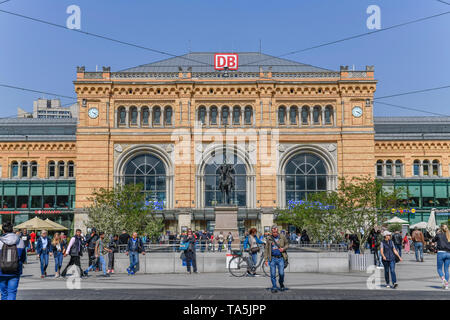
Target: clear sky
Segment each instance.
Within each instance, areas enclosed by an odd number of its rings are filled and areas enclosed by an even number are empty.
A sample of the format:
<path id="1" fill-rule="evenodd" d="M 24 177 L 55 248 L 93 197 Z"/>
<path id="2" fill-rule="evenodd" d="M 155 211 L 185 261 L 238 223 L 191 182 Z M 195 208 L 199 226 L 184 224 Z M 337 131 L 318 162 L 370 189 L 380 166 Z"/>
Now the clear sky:
<path id="1" fill-rule="evenodd" d="M 366 32 L 367 6 L 374 4 L 381 7 L 381 28 L 444 12 L 450 11 L 450 6 L 435 0 L 205 0 L 11 0 L 0 5 L 1 9 L 64 25 L 69 15 L 65 12 L 69 5 L 75 4 L 81 8 L 81 30 L 91 32 L 179 55 L 191 51 L 258 51 L 261 38 L 263 53 L 277 55 Z M 0 12 L 0 83 L 75 97 L 73 86 L 77 66 L 85 65 L 88 71 L 95 71 L 95 67 L 110 66 L 114 71 L 167 58 L 163 55 L 95 38 L 16 17 Z M 355 66 L 358 71 L 367 65 L 375 65 L 375 74 L 379 82 L 376 97 L 421 89 L 450 85 L 450 14 L 434 19 L 285 57 L 293 60 L 335 70 L 341 65 Z M 387 99 L 380 101 L 450 115 L 450 88 L 442 90 Z M 48 96 L 0 87 L 0 117 L 15 116 L 17 106 L 32 111 L 32 100 Z M 375 116 L 427 115 L 375 104 Z M 69 99 L 62 99 L 63 104 L 71 103 Z"/>

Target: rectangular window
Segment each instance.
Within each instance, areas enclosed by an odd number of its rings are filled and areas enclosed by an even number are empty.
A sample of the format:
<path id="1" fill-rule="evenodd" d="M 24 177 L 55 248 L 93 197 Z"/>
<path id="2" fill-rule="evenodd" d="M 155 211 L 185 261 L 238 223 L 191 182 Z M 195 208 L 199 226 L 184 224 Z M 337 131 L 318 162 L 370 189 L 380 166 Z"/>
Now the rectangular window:
<path id="1" fill-rule="evenodd" d="M 17 208 L 20 209 L 24 209 L 28 208 L 28 201 L 29 197 L 27 196 L 18 196 L 17 199 Z"/>
<path id="2" fill-rule="evenodd" d="M 42 196 L 32 196 L 31 199 L 31 208 L 35 209 L 38 208 L 42 208 Z"/>
<path id="3" fill-rule="evenodd" d="M 15 207 L 16 197 L 14 196 L 4 196 L 3 199 L 3 204 L 2 206 L 5 210 L 6 208 L 10 209 L 14 209 Z"/>

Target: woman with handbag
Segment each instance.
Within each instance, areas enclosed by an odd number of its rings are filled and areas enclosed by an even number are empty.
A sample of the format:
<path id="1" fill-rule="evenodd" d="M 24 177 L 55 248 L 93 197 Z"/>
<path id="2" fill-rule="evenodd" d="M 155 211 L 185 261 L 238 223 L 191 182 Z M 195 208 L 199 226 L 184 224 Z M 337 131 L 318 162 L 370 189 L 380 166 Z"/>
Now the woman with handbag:
<path id="1" fill-rule="evenodd" d="M 257 229 L 255 228 L 251 228 L 247 237 L 245 238 L 243 246 L 244 246 L 244 250 L 248 250 L 249 254 L 251 257 L 251 263 L 252 263 L 254 267 L 257 263 L 258 258 L 258 254 L 260 250 L 258 244 L 264 244 L 257 236 Z M 256 271 L 252 271 L 252 273 L 248 273 L 249 276 L 253 276 L 256 275 Z"/>
<path id="2" fill-rule="evenodd" d="M 402 261 L 402 259 L 397 251 L 393 242 L 391 239 L 391 232 L 387 231 L 383 232 L 384 239 L 381 243 L 380 252 L 381 252 L 382 260 L 384 267 L 386 286 L 388 288 L 390 287 L 390 283 L 389 274 L 391 274 L 392 282 L 392 288 L 396 288 L 398 287 L 396 275 L 395 270 L 395 264 Z"/>

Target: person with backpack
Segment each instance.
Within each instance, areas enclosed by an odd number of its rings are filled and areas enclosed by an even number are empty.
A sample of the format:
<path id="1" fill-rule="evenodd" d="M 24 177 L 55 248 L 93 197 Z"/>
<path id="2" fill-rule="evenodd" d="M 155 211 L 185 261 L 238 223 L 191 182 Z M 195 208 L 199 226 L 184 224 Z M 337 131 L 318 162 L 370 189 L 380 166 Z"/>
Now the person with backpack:
<path id="1" fill-rule="evenodd" d="M 393 236 L 393 241 L 396 249 L 400 256 L 402 255 L 402 248 L 403 238 L 401 233 L 399 232 L 401 231 L 396 230 Z"/>
<path id="2" fill-rule="evenodd" d="M 66 250 L 65 254 L 64 252 L 64 256 L 65 258 L 68 254 L 71 257 L 69 262 L 61 274 L 62 277 L 65 277 L 68 269 L 70 266 L 75 265 L 78 267 L 79 271 L 79 277 L 83 277 L 83 271 L 81 267 L 80 260 L 81 255 L 82 257 L 83 241 L 80 229 L 77 229 L 75 235 L 71 238 Z"/>
<path id="3" fill-rule="evenodd" d="M 271 292 L 274 293 L 278 292 L 278 290 L 282 291 L 286 290 L 284 283 L 284 270 L 287 265 L 288 258 L 286 252 L 289 246 L 289 242 L 283 234 L 279 234 L 278 228 L 275 224 L 272 228 L 272 234 L 266 238 L 265 257 L 265 262 L 268 262 L 270 267 L 270 272 L 272 285 Z M 276 277 L 277 267 L 278 269 L 279 278 L 279 282 L 280 288 L 277 287 Z"/>
<path id="4" fill-rule="evenodd" d="M 23 240 L 13 232 L 13 226 L 11 222 L 4 222 L 2 226 L 3 235 L 0 238 L 0 284 L 1 300 L 16 300 L 17 291 L 24 262 L 25 262 L 25 245 Z"/>
<path id="5" fill-rule="evenodd" d="M 139 255 L 141 252 L 144 256 L 145 254 L 144 247 L 140 238 L 138 237 L 137 232 L 134 232 L 131 237 L 128 241 L 126 252 L 126 255 L 128 255 L 130 260 L 130 265 L 127 269 L 128 275 L 134 275 L 139 269 Z"/>
<path id="6" fill-rule="evenodd" d="M 47 230 L 41 230 L 41 235 L 38 239 L 36 245 L 36 253 L 38 254 L 40 261 L 41 274 L 41 278 L 45 278 L 47 275 L 46 269 L 47 269 L 49 262 L 49 255 L 52 256 L 52 247 L 51 242 L 48 236 Z"/>
<path id="7" fill-rule="evenodd" d="M 395 266 L 397 262 L 401 262 L 402 259 L 397 251 L 393 242 L 391 239 L 391 232 L 387 231 L 383 232 L 384 239 L 381 244 L 381 248 L 380 249 L 383 261 L 385 277 L 386 285 L 388 289 L 390 286 L 390 279 L 389 275 L 391 275 L 392 281 L 392 288 L 396 289 L 398 287 L 396 275 L 395 270 Z"/>
<path id="8" fill-rule="evenodd" d="M 97 264 L 102 266 L 103 276 L 105 277 L 109 277 L 110 275 L 107 271 L 105 256 L 109 252 L 113 251 L 105 246 L 105 242 L 104 240 L 105 236 L 104 232 L 101 232 L 97 235 L 99 236 L 97 241 L 96 242 L 95 251 L 95 255 L 96 263 L 89 266 L 87 270 L 84 271 L 84 275 L 88 277 L 88 272 L 92 270 L 96 267 Z"/>
<path id="9" fill-rule="evenodd" d="M 94 265 L 96 269 L 97 272 L 99 268 L 99 266 L 95 257 L 95 251 L 96 243 L 99 237 L 98 236 L 96 230 L 96 228 L 92 228 L 91 233 L 86 237 L 85 241 L 87 248 L 89 260 L 89 266 Z"/>

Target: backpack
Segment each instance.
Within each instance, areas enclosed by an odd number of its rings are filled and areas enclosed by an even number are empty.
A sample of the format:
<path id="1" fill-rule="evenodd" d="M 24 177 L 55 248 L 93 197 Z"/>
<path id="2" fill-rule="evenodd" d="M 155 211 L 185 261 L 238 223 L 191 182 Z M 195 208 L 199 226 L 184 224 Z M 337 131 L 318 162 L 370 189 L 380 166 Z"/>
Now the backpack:
<path id="1" fill-rule="evenodd" d="M 12 245 L 9 245 L 3 242 L 3 245 L 0 258 L 0 268 L 3 274 L 14 274 L 18 272 L 19 266 L 19 259 L 17 247 L 17 244 L 20 240 L 20 238 L 18 242 Z"/>

